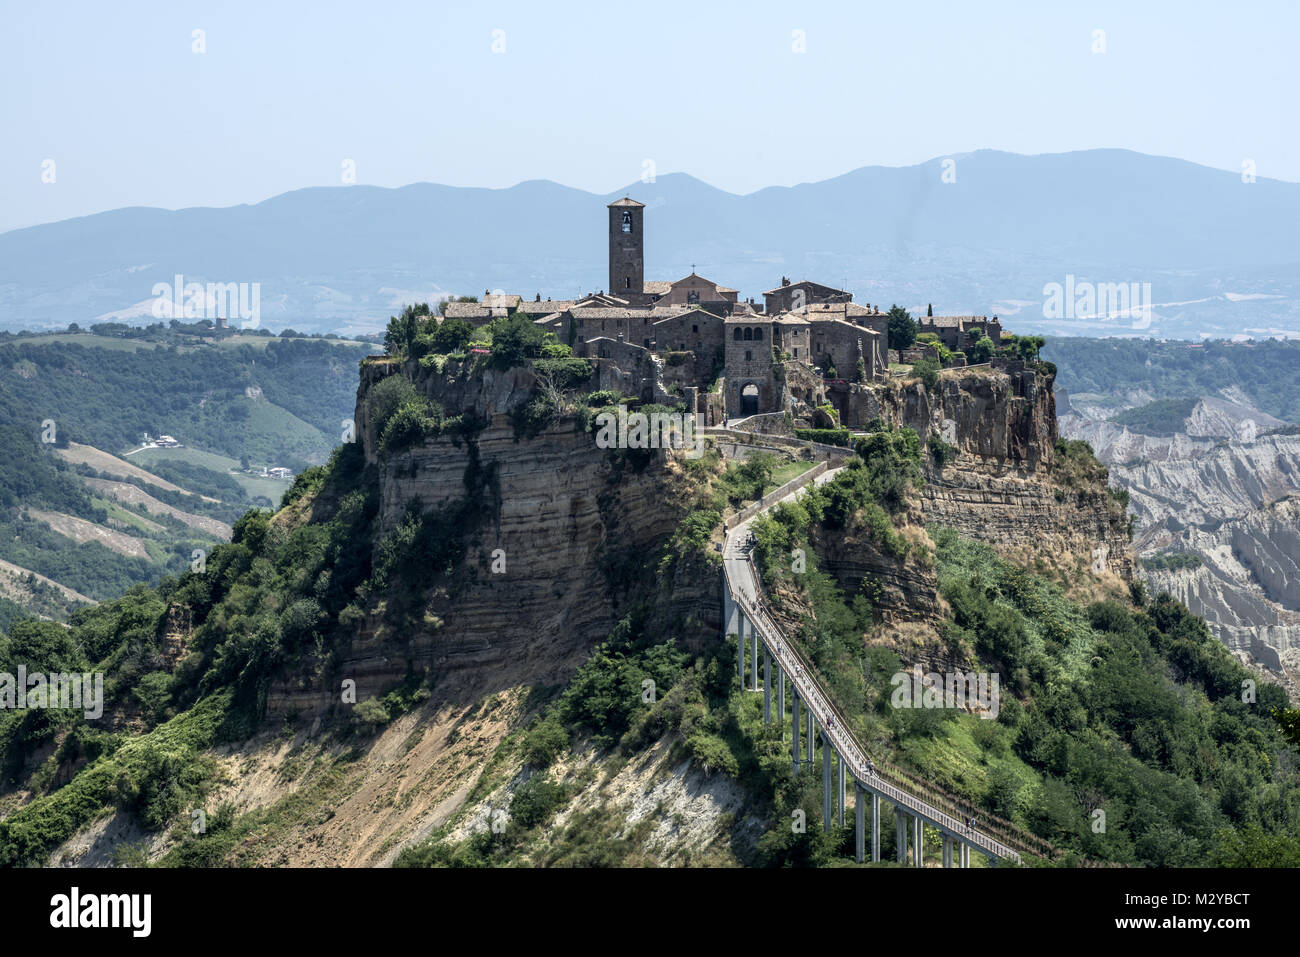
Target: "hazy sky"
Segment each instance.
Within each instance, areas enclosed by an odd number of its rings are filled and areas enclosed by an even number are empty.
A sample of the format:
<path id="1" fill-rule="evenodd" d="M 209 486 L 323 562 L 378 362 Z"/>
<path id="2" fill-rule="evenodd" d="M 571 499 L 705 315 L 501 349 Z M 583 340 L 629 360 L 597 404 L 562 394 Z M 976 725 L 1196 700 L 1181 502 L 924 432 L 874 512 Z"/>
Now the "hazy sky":
<path id="1" fill-rule="evenodd" d="M 139 2 L 35 4 L 3 0 L 0 39 L 0 231 L 130 205 L 176 207 L 254 202 L 297 187 L 341 184 L 345 160 L 354 161 L 357 182 L 393 187 L 416 181 L 496 187 L 540 177 L 602 193 L 634 182 L 649 159 L 659 174 L 682 170 L 733 193 L 823 179 L 866 165 L 903 165 L 986 147 L 1028 153 L 1117 146 L 1233 170 L 1253 158 L 1259 176 L 1299 181 L 1300 3 L 814 3 L 601 3 Z M 1093 53 L 1096 29 L 1104 31 L 1105 53 Z M 194 30 L 202 30 L 205 53 L 194 52 Z"/>

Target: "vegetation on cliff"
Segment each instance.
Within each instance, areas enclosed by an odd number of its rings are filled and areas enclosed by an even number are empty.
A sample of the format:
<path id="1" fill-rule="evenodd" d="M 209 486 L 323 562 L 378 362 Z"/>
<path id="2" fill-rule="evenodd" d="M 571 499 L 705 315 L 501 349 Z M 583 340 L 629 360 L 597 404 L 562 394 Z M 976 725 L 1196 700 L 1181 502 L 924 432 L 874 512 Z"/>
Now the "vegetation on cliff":
<path id="1" fill-rule="evenodd" d="M 1149 605 L 1125 606 L 1108 601 L 1082 608 L 1067 599 L 1058 586 L 1001 559 L 992 548 L 933 527 L 940 591 L 951 612 L 939 628 L 950 658 L 964 669 L 1001 675 L 1002 703 L 995 721 L 954 709 L 894 708 L 891 678 L 904 670 L 885 630 L 873 625 L 870 581 L 848 596 L 818 566 L 807 535 L 808 525 L 841 523 L 843 515 L 805 499 L 756 524 L 757 554 L 774 606 L 800 618 L 798 639 L 868 748 L 990 816 L 1005 819 L 1087 859 L 1154 866 L 1183 866 L 1236 861 L 1248 852 L 1253 866 L 1291 865 L 1300 853 L 1300 781 L 1294 753 L 1272 713 L 1287 706 L 1285 693 L 1274 684 L 1259 687 L 1186 608 L 1164 596 Z M 792 570 L 790 548 L 806 548 L 802 571 Z M 870 458 L 853 470 L 858 476 L 875 473 Z M 888 531 L 883 528 L 876 542 L 888 552 Z M 795 604 L 779 597 L 792 589 L 801 597 Z M 871 489 L 873 482 L 858 477 L 853 486 Z M 877 491 L 863 509 L 886 498 Z"/>

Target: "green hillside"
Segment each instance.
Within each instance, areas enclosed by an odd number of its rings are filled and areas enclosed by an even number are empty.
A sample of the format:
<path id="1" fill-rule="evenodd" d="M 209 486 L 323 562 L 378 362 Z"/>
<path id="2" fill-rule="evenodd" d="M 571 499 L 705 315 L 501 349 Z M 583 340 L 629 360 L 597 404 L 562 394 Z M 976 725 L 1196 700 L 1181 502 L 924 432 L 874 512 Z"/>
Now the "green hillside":
<path id="1" fill-rule="evenodd" d="M 357 380 L 357 363 L 370 347 L 358 343 L 235 335 L 217 344 L 175 334 L 148 336 L 134 329 L 129 336 L 74 334 L 0 338 L 0 557 L 99 600 L 115 597 L 131 586 L 185 570 L 195 548 L 209 550 L 218 539 L 158 510 L 165 506 L 230 524 L 251 507 L 276 507 L 289 483 L 243 472 L 241 459 L 255 466 L 285 466 L 297 472 L 325 459 L 339 441 L 342 420 L 352 416 Z M 174 435 L 184 448 L 140 450 L 124 460 L 193 494 L 168 491 L 140 478 L 124 479 L 87 465 L 69 465 L 54 452 L 73 441 L 119 456 L 139 447 L 142 433 Z M 125 556 L 96 541 L 74 542 L 27 513 L 28 508 L 70 516 L 140 540 L 149 558 Z M 121 501 L 86 486 L 86 479 L 124 481 L 155 502 L 151 505 Z M 0 631 L 17 616 L 13 607 L 0 605 Z"/>
<path id="2" fill-rule="evenodd" d="M 1165 397 L 1210 396 L 1228 387 L 1240 388 L 1261 411 L 1288 421 L 1300 423 L 1300 340 L 1244 342 L 1210 341 L 1203 343 L 1141 339 L 1093 339 L 1066 337 L 1049 339 L 1042 355 L 1058 366 L 1057 385 L 1073 393 L 1093 393 L 1109 395 L 1135 390 Z"/>

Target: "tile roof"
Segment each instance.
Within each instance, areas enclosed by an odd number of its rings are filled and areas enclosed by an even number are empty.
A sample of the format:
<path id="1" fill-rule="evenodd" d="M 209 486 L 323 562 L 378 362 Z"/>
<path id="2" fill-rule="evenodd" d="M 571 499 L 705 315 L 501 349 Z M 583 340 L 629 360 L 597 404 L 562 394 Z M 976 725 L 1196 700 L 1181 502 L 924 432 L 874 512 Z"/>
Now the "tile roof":
<path id="1" fill-rule="evenodd" d="M 766 295 L 779 293 L 785 290 L 805 285 L 810 285 L 819 286 L 826 289 L 830 289 L 834 293 L 843 294 L 848 295 L 847 291 L 828 286 L 824 284 L 809 280 L 805 279 L 790 283 L 770 290 L 766 290 L 763 294 Z"/>
<path id="2" fill-rule="evenodd" d="M 546 300 L 544 301 L 525 301 L 520 304 L 519 310 L 534 315 L 556 313 L 569 309 L 576 304 L 576 300 Z"/>
<path id="3" fill-rule="evenodd" d="M 610 207 L 644 207 L 645 204 L 630 199 L 630 198 L 626 196 L 607 205 Z"/>
<path id="4" fill-rule="evenodd" d="M 986 316 L 937 316 L 935 317 L 918 317 L 918 324 L 922 326 L 929 326 L 933 328 L 962 328 L 967 325 L 979 324 L 983 325 L 990 321 Z"/>
<path id="5" fill-rule="evenodd" d="M 445 308 L 444 317 L 449 319 L 454 318 L 464 319 L 475 318 L 483 318 L 492 316 L 492 310 L 480 303 L 448 302 Z"/>

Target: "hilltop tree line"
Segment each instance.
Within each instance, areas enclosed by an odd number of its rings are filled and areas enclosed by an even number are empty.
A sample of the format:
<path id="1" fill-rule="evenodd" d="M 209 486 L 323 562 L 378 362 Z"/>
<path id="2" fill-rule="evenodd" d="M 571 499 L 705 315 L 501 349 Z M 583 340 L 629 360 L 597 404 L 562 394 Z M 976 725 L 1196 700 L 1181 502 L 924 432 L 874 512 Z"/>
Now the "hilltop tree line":
<path id="1" fill-rule="evenodd" d="M 1292 423 L 1300 423 L 1300 341 L 1269 339 L 1247 342 L 1208 341 L 1204 343 L 1143 339 L 1050 338 L 1045 352 L 1059 367 L 1058 385 L 1073 393 L 1113 394 L 1139 390 L 1166 400 L 1213 395 L 1231 386 L 1241 390 L 1259 410 Z"/>

